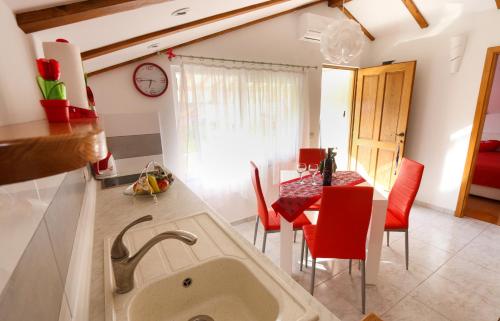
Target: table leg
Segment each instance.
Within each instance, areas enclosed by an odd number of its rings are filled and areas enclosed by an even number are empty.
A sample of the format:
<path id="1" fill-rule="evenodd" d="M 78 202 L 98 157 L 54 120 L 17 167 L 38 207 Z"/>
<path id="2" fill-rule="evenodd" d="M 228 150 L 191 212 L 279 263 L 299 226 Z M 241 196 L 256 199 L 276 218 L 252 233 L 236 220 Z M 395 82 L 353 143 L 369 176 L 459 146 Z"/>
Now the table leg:
<path id="1" fill-rule="evenodd" d="M 293 223 L 289 222 L 281 216 L 280 219 L 280 265 L 281 269 L 285 271 L 286 273 L 290 274 L 292 273 L 293 253 Z"/>
<path id="2" fill-rule="evenodd" d="M 367 246 L 366 273 L 366 284 L 376 285 L 379 268 L 384 231 L 387 207 L 387 200 L 374 200 L 368 238 Z"/>

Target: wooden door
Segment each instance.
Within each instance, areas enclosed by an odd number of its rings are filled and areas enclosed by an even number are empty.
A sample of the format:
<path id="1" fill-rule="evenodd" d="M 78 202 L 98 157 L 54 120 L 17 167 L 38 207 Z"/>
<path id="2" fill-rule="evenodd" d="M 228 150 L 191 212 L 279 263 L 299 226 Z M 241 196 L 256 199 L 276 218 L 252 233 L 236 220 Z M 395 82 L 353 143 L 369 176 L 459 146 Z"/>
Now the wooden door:
<path id="1" fill-rule="evenodd" d="M 407 125 L 409 113 L 416 61 L 359 69 L 357 77 L 351 149 L 350 168 L 357 171 L 370 179 L 376 187 L 389 190 L 394 182 L 404 151 Z"/>

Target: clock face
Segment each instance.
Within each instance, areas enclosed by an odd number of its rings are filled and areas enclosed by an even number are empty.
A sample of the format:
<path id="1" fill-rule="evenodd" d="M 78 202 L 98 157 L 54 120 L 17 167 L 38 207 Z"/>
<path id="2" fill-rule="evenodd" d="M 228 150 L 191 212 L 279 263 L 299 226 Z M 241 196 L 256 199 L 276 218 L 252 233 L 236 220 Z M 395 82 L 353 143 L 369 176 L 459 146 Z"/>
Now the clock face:
<path id="1" fill-rule="evenodd" d="M 168 86 L 168 79 L 166 74 L 164 70 L 159 66 L 155 64 L 151 63 L 143 63 L 136 68 L 134 72 L 133 79 L 135 87 L 144 95 L 150 97 L 157 97 L 163 94 L 166 90 Z"/>

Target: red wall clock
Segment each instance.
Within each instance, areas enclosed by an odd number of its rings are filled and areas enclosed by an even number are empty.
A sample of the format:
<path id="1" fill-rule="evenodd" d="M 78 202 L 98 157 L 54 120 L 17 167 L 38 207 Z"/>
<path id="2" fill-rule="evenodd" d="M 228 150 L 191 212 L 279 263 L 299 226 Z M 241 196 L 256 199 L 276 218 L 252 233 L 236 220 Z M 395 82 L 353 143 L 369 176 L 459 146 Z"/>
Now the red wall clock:
<path id="1" fill-rule="evenodd" d="M 163 94 L 167 90 L 168 86 L 168 78 L 166 73 L 161 67 L 156 64 L 152 63 L 144 63 L 137 66 L 133 74 L 133 81 L 136 88 L 140 93 L 148 97 L 157 97 Z"/>

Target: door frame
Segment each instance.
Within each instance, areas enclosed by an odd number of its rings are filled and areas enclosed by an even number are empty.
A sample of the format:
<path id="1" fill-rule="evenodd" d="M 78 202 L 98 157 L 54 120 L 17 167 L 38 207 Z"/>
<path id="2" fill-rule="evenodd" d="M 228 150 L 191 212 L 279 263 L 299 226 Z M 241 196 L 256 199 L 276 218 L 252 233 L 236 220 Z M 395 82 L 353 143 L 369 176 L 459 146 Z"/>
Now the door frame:
<path id="1" fill-rule="evenodd" d="M 340 65 L 330 64 L 324 63 L 321 68 L 325 68 L 354 71 L 352 86 L 351 101 L 349 108 L 350 118 L 348 140 L 348 169 L 350 169 L 350 163 L 352 144 L 353 127 L 354 119 L 354 112 L 353 114 L 354 108 L 355 98 L 358 72 L 360 68 Z M 321 131 L 320 134 L 321 136 Z"/>
<path id="2" fill-rule="evenodd" d="M 475 114 L 469 143 L 467 155 L 458 198 L 455 214 L 456 217 L 463 217 L 467 202 L 468 197 L 470 190 L 473 172 L 475 166 L 483 129 L 493 82 L 496 65 L 500 55 L 500 46 L 487 48 L 487 50 L 479 92 L 477 102 Z"/>

